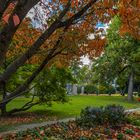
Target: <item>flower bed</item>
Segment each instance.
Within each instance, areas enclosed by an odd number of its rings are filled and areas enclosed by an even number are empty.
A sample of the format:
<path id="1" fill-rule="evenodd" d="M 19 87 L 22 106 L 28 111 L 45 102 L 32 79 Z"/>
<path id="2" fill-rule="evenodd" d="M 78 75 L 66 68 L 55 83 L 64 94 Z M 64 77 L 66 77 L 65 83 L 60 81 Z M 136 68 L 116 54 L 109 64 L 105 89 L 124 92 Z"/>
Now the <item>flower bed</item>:
<path id="1" fill-rule="evenodd" d="M 126 124 L 114 127 L 113 128 L 108 126 L 109 127 L 103 126 L 96 126 L 89 129 L 89 128 L 77 126 L 76 122 L 74 121 L 70 121 L 67 123 L 63 123 L 63 122 L 45 126 L 37 128 L 31 129 L 26 130 L 28 131 L 21 131 L 17 133 L 8 135 L 0 139 L 19 140 L 60 140 L 91 140 L 102 139 L 107 140 L 111 139 L 116 140 L 139 140 L 140 138 L 140 128 L 137 127 L 129 124 Z"/>
<path id="2" fill-rule="evenodd" d="M 25 131 L 21 131 L 17 133 L 14 133 L 1 137 L 0 140 L 5 140 L 3 139 L 12 140 L 101 140 L 99 139 L 106 140 L 140 140 L 140 126 L 139 122 L 140 118 L 140 114 L 136 113 L 126 114 L 124 109 L 122 106 L 116 105 L 108 105 L 104 107 L 87 107 L 81 111 L 80 117 L 75 120 L 76 121 L 63 122 L 59 122 L 41 127 L 37 127 L 33 129 L 29 129 Z"/>

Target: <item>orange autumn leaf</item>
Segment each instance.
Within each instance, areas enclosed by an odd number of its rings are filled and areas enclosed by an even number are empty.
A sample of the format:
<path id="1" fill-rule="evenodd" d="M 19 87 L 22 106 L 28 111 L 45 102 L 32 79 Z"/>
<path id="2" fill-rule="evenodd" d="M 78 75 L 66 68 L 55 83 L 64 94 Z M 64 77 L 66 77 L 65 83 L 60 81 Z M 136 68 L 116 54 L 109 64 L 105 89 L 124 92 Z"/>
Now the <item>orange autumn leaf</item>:
<path id="1" fill-rule="evenodd" d="M 20 23 L 20 19 L 19 18 L 16 14 L 14 15 L 13 16 L 14 25 L 16 26 Z"/>
<path id="2" fill-rule="evenodd" d="M 9 17 L 11 15 L 8 14 L 4 16 L 3 19 L 6 23 L 8 23 Z"/>
<path id="3" fill-rule="evenodd" d="M 109 3 L 108 0 L 104 0 L 104 6 L 107 7 Z"/>

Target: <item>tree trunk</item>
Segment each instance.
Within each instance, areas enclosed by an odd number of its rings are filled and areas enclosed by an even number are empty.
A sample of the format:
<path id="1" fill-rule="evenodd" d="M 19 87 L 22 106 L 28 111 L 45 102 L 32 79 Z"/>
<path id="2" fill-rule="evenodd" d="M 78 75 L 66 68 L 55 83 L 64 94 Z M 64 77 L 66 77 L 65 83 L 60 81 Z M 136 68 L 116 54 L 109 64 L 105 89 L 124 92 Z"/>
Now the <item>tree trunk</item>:
<path id="1" fill-rule="evenodd" d="M 4 102 L 3 105 L 1 108 L 1 116 L 5 116 L 7 112 L 6 111 L 6 104 Z"/>
<path id="2" fill-rule="evenodd" d="M 6 103 L 3 103 L 1 107 L 0 106 L 1 111 L 1 115 L 4 116 L 5 116 L 7 112 L 6 111 Z M 3 86 L 3 95 L 2 100 L 3 102 L 6 98 L 6 86 L 4 82 L 2 86 Z"/>
<path id="3" fill-rule="evenodd" d="M 132 101 L 133 99 L 133 88 L 134 76 L 134 72 L 132 68 L 129 79 L 128 92 L 128 99 L 127 97 L 128 101 Z"/>

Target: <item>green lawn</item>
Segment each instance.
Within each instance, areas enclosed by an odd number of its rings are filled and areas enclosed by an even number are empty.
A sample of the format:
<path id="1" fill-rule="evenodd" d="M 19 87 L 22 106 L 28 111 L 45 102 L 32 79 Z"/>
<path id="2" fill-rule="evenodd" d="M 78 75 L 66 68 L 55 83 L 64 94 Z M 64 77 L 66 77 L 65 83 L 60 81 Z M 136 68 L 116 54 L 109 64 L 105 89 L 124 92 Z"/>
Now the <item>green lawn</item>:
<path id="1" fill-rule="evenodd" d="M 129 108 L 139 108 L 140 106 L 140 102 L 136 101 L 136 100 L 132 102 L 127 102 L 125 98 L 127 97 L 117 96 L 89 96 L 83 95 L 81 96 L 69 96 L 70 100 L 68 103 L 62 104 L 58 104 L 56 103 L 51 106 L 53 107 L 49 107 L 46 105 L 37 105 L 27 111 L 30 112 L 34 112 L 38 114 L 45 114 L 51 117 L 52 116 L 59 118 L 62 118 L 74 116 L 78 116 L 80 112 L 81 109 L 86 107 L 87 106 L 103 106 L 109 104 L 116 104 L 121 105 L 128 109 Z M 13 107 L 19 107 L 29 100 L 29 98 L 19 98 L 13 101 L 14 102 L 9 103 L 8 108 L 9 109 Z"/>
<path id="2" fill-rule="evenodd" d="M 20 125 L 22 125 L 21 124 L 46 121 L 50 120 L 66 118 L 79 116 L 81 109 L 86 107 L 87 106 L 103 106 L 109 104 L 116 104 L 121 105 L 128 109 L 131 108 L 139 108 L 140 106 L 140 102 L 136 101 L 136 100 L 132 102 L 127 102 L 125 98 L 127 97 L 117 96 L 93 96 L 87 95 L 89 96 L 83 95 L 79 96 L 70 96 L 70 101 L 67 103 L 63 104 L 59 104 L 55 103 L 50 107 L 49 107 L 46 105 L 37 105 L 32 108 L 26 112 L 21 114 L 21 113 L 16 115 L 15 117 L 10 116 L 9 120 L 8 118 L 1 120 L 0 121 L 0 132 L 11 130 L 15 129 L 13 128 Z M 31 99 L 27 98 L 18 98 L 8 104 L 8 110 L 12 108 L 19 107 L 20 107 Z M 29 114 L 30 116 L 31 114 L 31 121 L 27 122 L 26 121 L 27 118 L 30 118 Z M 16 121 L 16 123 L 12 123 L 15 121 Z M 25 119 L 24 120 L 24 121 L 21 120 Z M 31 112 L 33 113 L 28 113 Z"/>

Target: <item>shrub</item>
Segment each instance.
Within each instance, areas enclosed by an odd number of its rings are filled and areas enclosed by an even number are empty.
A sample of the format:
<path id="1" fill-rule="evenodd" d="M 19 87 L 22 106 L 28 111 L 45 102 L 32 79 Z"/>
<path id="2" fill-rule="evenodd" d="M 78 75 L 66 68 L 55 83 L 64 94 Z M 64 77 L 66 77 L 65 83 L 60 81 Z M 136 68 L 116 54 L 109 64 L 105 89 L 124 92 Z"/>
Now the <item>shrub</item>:
<path id="1" fill-rule="evenodd" d="M 108 86 L 106 90 L 106 94 L 109 94 L 110 95 L 115 93 L 116 91 L 114 87 L 112 86 Z"/>
<path id="2" fill-rule="evenodd" d="M 140 102 L 140 98 L 138 98 L 138 102 Z"/>
<path id="3" fill-rule="evenodd" d="M 99 94 L 109 94 L 110 95 L 115 93 L 116 92 L 114 87 L 110 85 L 86 85 L 84 91 L 86 94 L 98 94 L 99 91 Z"/>
<path id="4" fill-rule="evenodd" d="M 87 127 L 92 127 L 96 125 L 104 125 L 102 124 L 111 125 L 118 125 L 124 123 L 125 123 L 125 117 L 126 115 L 123 107 L 118 105 L 108 105 L 104 107 L 87 107 L 81 111 L 80 118 L 76 119 L 77 124 L 80 125 Z"/>
<path id="5" fill-rule="evenodd" d="M 129 123 L 136 126 L 140 126 L 140 113 L 138 112 L 134 112 L 136 113 L 130 113 L 128 117 L 127 115 L 127 123 Z"/>
<path id="6" fill-rule="evenodd" d="M 104 119 L 103 115 L 102 117 L 103 113 L 102 107 L 95 107 L 97 108 L 93 107 L 86 107 L 84 110 L 83 108 L 80 114 L 80 118 L 79 118 L 75 121 L 79 124 L 78 125 L 82 126 L 93 127 L 95 125 L 103 124 L 103 117 Z"/>
<path id="7" fill-rule="evenodd" d="M 115 125 L 120 124 L 125 122 L 125 117 L 126 115 L 124 107 L 119 105 L 106 105 L 108 106 L 104 107 L 104 115 L 106 119 L 105 121 L 111 125 Z"/>
<path id="8" fill-rule="evenodd" d="M 116 92 L 114 87 L 110 85 L 100 85 L 98 86 L 97 87 L 98 91 L 99 89 L 100 94 L 109 94 L 110 95 L 115 93 Z"/>
<path id="9" fill-rule="evenodd" d="M 92 94 L 97 92 L 97 88 L 93 85 L 86 85 L 84 91 L 86 94 Z"/>
<path id="10" fill-rule="evenodd" d="M 97 85 L 98 92 L 101 94 L 106 94 L 107 87 L 103 85 L 99 84 L 101 85 Z"/>

